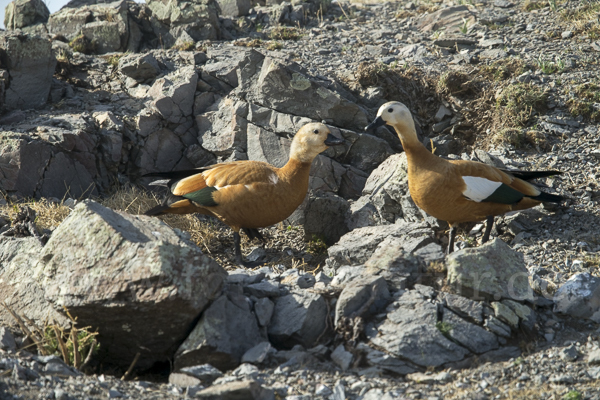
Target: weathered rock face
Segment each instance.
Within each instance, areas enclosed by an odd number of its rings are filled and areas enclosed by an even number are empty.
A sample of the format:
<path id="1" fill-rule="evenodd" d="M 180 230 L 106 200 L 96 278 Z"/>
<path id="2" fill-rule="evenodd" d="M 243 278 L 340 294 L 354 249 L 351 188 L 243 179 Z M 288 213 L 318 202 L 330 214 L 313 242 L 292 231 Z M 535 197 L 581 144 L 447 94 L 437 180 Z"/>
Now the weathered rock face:
<path id="1" fill-rule="evenodd" d="M 533 301 L 533 292 L 529 283 L 527 270 L 524 263 L 522 254 L 514 251 L 499 239 L 495 239 L 490 242 L 476 248 L 468 248 L 452 253 L 447 259 L 448 284 L 457 294 L 461 294 L 474 299 L 479 299 L 483 298 L 492 300 L 509 299 L 521 301 Z"/>
<path id="2" fill-rule="evenodd" d="M 154 363 L 171 357 L 198 315 L 219 293 L 226 274 L 222 268 L 181 235 L 154 218 L 139 217 L 112 211 L 92 201 L 84 201 L 75 207 L 72 213 L 55 231 L 41 252 L 35 275 L 45 291 L 45 297 L 58 308 L 65 306 L 83 326 L 91 326 L 99 330 L 99 341 L 104 343 L 101 352 L 113 362 L 127 367 L 137 352 L 141 353 L 140 366 L 149 367 Z"/>
<path id="3" fill-rule="evenodd" d="M 66 325 L 68 319 L 60 313 L 55 311 L 51 303 L 45 299 L 43 289 L 34 278 L 34 272 L 32 267 L 36 262 L 43 247 L 38 239 L 33 237 L 21 238 L 0 237 L 0 302 L 4 302 L 7 306 L 21 315 L 36 321 L 42 321 L 47 318 L 51 321 L 55 321 L 59 324 Z M 0 324 L 7 326 L 14 326 L 17 322 L 4 307 L 0 307 Z"/>
<path id="4" fill-rule="evenodd" d="M 275 299 L 275 306 L 271 322 L 268 328 L 269 337 L 273 343 L 282 346 L 291 348 L 294 344 L 300 344 L 307 348 L 315 347 L 317 341 L 326 330 L 327 306 L 323 297 L 317 294 L 303 291 L 299 291 Z"/>
<path id="5" fill-rule="evenodd" d="M 6 7 L 5 12 L 4 25 L 7 30 L 13 30 L 22 28 L 40 23 L 47 23 L 50 13 L 45 3 L 41 0 L 14 0 Z"/>
<path id="6" fill-rule="evenodd" d="M 19 32 L 8 32 L 0 35 L 0 54 L 2 54 L 2 62 L 10 77 L 4 89 L 4 98 L 0 100 L 0 104 L 9 109 L 22 109 L 39 108 L 46 104 L 50 90 L 56 62 L 50 40 L 43 38 Z"/>
<path id="7" fill-rule="evenodd" d="M 221 11 L 221 15 L 227 16 L 236 17 L 247 15 L 249 11 L 252 6 L 252 2 L 249 0 L 217 0 L 217 2 Z"/>
<path id="8" fill-rule="evenodd" d="M 381 347 L 395 356 L 406 359 L 419 366 L 439 366 L 447 363 L 462 360 L 470 351 L 458 345 L 444 336 L 436 326 L 438 313 L 438 309 L 436 305 L 426 302 L 424 296 L 415 290 L 404 292 L 393 304 L 394 311 L 388 313 L 387 319 L 381 324 L 377 326 L 377 333 L 373 332 L 374 336 L 370 338 L 374 344 Z"/>
<path id="9" fill-rule="evenodd" d="M 238 366 L 245 352 L 267 339 L 259 328 L 256 318 L 251 311 L 249 299 L 242 295 L 236 294 L 219 296 L 202 315 L 200 320 L 194 329 L 177 351 L 175 359 L 175 369 L 180 369 L 186 367 L 200 364 L 205 362 L 224 371 Z"/>
<path id="10" fill-rule="evenodd" d="M 175 40 L 181 36 L 183 32 L 196 41 L 211 39 L 209 40 L 219 39 L 220 35 L 220 27 L 218 17 L 218 6 L 215 0 L 195 0 L 191 1 L 179 0 L 175 1 L 159 0 L 151 0 L 147 3 L 157 20 L 169 27 L 169 32 Z"/>
<path id="11" fill-rule="evenodd" d="M 423 224 L 419 225 L 411 224 L 401 221 L 397 224 L 378 226 L 372 226 L 356 229 L 344 235 L 335 245 L 328 248 L 328 253 L 329 257 L 326 261 L 327 267 L 334 270 L 344 265 L 359 265 L 365 263 L 371 256 L 379 244 L 389 237 L 400 238 L 403 250 L 408 253 L 417 250 L 433 241 L 431 230 Z"/>

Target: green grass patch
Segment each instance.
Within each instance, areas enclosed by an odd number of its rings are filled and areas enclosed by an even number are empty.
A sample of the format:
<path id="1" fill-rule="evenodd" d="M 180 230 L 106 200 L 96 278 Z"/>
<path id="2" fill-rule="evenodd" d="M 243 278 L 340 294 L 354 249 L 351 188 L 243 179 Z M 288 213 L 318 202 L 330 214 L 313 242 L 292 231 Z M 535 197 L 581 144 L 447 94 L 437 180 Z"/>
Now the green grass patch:
<path id="1" fill-rule="evenodd" d="M 526 126 L 531 119 L 535 112 L 542 112 L 546 110 L 547 94 L 540 88 L 532 84 L 520 83 L 506 86 L 496 98 L 496 110 L 504 126 L 509 127 L 521 127 Z"/>
<path id="2" fill-rule="evenodd" d="M 301 38 L 303 34 L 300 29 L 295 28 L 291 27 L 279 26 L 281 27 L 275 27 L 270 33 L 270 38 L 273 40 L 291 40 L 295 41 Z"/>

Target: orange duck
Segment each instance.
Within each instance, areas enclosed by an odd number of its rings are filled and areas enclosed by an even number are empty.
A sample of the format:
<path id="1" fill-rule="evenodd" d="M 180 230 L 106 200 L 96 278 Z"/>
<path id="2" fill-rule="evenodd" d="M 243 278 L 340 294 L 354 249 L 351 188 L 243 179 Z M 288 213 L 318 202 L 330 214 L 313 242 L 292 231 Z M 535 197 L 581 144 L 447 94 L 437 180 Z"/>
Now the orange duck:
<path id="1" fill-rule="evenodd" d="M 199 213 L 216 217 L 231 227 L 234 232 L 235 255 L 237 264 L 246 267 L 256 266 L 243 260 L 240 244 L 240 230 L 244 231 L 250 239 L 257 238 L 264 242 L 264 238 L 257 229 L 275 224 L 289 217 L 303 201 L 308 189 L 310 168 L 314 158 L 330 146 L 342 144 L 344 141 L 332 135 L 327 127 L 321 123 L 309 123 L 301 128 L 294 137 L 290 149 L 290 158 L 284 167 L 277 168 L 267 163 L 258 161 L 234 161 L 191 170 L 147 174 L 143 176 L 163 178 L 150 184 L 168 187 L 170 193 L 162 204 L 145 212 L 146 215 Z"/>
<path id="2" fill-rule="evenodd" d="M 475 161 L 451 160 L 442 159 L 428 151 L 418 139 L 412 115 L 406 106 L 399 102 L 388 102 L 379 108 L 375 121 L 364 129 L 369 130 L 386 124 L 392 126 L 397 132 L 407 157 L 409 191 L 416 205 L 435 218 L 449 222 L 450 228 L 447 254 L 453 251 L 457 224 L 464 222 L 473 222 L 486 220 L 486 227 L 481 243 L 488 241 L 495 216 L 511 211 L 521 210 L 536 206 L 543 202 L 559 202 L 564 199 L 560 196 L 545 193 L 527 180 L 560 174 L 560 171 L 529 171 L 505 170 Z"/>

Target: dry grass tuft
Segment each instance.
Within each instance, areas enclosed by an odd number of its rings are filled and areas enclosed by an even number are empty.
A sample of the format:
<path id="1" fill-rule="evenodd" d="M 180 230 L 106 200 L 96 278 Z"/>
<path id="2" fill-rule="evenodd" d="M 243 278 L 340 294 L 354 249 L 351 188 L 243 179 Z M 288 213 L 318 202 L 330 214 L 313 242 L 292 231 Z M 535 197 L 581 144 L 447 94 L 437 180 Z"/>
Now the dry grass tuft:
<path id="1" fill-rule="evenodd" d="M 532 84 L 520 83 L 505 86 L 496 96 L 496 108 L 495 119 L 502 127 L 511 128 L 517 128 L 526 126 L 532 119 L 535 113 L 546 111 L 547 94 L 540 88 Z"/>
<path id="2" fill-rule="evenodd" d="M 11 221 L 14 219 L 22 206 L 28 206 L 36 212 L 36 218 L 35 222 L 36 228 L 40 231 L 47 229 L 52 230 L 58 226 L 70 213 L 71 209 L 63 204 L 50 202 L 45 199 L 33 200 L 16 204 L 9 203 L 8 205 L 0 206 L 0 215 L 7 217 Z"/>

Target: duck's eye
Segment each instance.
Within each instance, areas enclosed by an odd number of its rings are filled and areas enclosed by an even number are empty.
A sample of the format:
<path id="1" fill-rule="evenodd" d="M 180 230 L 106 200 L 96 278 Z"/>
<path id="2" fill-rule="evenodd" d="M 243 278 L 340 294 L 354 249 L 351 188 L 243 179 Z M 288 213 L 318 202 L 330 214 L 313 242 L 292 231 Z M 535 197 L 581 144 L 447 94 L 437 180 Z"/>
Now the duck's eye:
<path id="1" fill-rule="evenodd" d="M 387 113 L 392 113 L 393 112 L 393 108 L 391 108 L 387 110 L 389 112 Z"/>
<path id="2" fill-rule="evenodd" d="M 317 130 L 316 128 L 313 132 L 314 134 L 318 134 L 319 132 L 318 128 Z"/>

